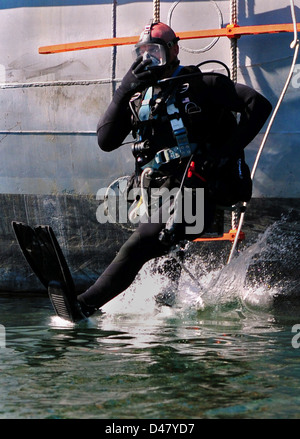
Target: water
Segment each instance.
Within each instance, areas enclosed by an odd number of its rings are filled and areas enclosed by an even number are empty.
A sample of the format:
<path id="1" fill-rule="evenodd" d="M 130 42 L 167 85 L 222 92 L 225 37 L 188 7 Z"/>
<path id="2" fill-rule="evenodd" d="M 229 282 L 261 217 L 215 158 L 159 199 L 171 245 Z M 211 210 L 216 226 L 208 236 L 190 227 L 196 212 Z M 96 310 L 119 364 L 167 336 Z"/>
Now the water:
<path id="1" fill-rule="evenodd" d="M 271 419 L 280 418 L 295 419 L 300 417 L 300 341 L 297 336 L 300 329 L 294 326 L 300 323 L 298 296 L 300 292 L 298 268 L 299 254 L 299 221 L 292 218 L 283 220 L 269 227 L 245 247 L 229 266 L 214 260 L 214 254 L 199 255 L 195 258 L 192 251 L 186 262 L 187 269 L 200 280 L 198 285 L 187 272 L 182 272 L 176 304 L 172 307 L 158 306 L 154 298 L 164 285 L 165 279 L 160 275 L 153 275 L 147 265 L 136 282 L 126 293 L 108 304 L 104 309 L 105 313 L 94 316 L 87 322 L 72 325 L 54 316 L 49 300 L 45 295 L 17 294 L 0 294 L 0 321 L 5 331 L 0 352 L 0 419 L 60 418 L 73 419 L 204 419 Z"/>

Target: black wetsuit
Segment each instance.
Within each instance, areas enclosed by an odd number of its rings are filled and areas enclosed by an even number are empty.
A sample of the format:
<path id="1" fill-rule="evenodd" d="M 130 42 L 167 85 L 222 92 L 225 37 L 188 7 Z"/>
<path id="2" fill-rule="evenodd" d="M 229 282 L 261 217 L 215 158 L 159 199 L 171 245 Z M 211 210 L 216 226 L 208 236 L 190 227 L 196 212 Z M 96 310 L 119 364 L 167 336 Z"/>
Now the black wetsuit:
<path id="1" fill-rule="evenodd" d="M 204 176 L 205 184 L 202 179 L 192 177 L 187 186 L 204 187 L 206 191 L 205 202 L 205 229 L 213 220 L 213 207 L 217 201 L 221 203 L 222 191 L 215 190 L 214 182 L 228 174 L 231 164 L 243 155 L 244 148 L 253 140 L 265 123 L 271 111 L 271 105 L 264 97 L 249 87 L 239 84 L 235 85 L 226 76 L 215 74 L 195 75 L 188 77 L 182 75 L 200 72 L 194 67 L 183 67 L 179 74 L 182 78 L 181 85 L 176 84 L 176 104 L 188 133 L 190 142 L 199 145 L 200 154 L 195 156 L 197 174 Z M 163 221 L 151 221 L 141 224 L 121 248 L 117 256 L 95 283 L 84 293 L 77 297 L 82 306 L 100 307 L 129 287 L 142 266 L 149 260 L 167 253 L 169 248 L 159 240 L 159 235 L 165 225 Z M 137 129 L 129 104 L 130 95 L 123 92 L 120 86 L 106 112 L 99 122 L 97 130 L 99 147 L 104 151 L 111 151 L 119 147 L 130 132 Z M 150 160 L 159 149 L 176 146 L 176 142 L 168 119 L 164 116 L 163 109 L 159 108 L 157 117 L 146 126 L 139 129 L 143 136 L 149 136 L 152 152 Z M 166 168 L 166 173 L 172 174 L 171 180 L 179 182 L 186 168 L 187 160 L 171 163 Z M 178 227 L 175 243 L 185 238 L 194 240 L 194 236 L 184 236 L 184 224 Z M 233 112 L 239 114 L 239 123 L 236 122 Z"/>

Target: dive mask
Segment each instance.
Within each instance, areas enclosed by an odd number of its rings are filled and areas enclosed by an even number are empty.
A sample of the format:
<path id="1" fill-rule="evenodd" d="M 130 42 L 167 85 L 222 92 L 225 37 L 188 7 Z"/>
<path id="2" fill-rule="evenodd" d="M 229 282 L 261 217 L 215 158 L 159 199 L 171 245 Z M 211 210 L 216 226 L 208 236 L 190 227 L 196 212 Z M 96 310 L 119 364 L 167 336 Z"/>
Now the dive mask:
<path id="1" fill-rule="evenodd" d="M 158 43 L 142 43 L 144 42 L 137 44 L 135 48 L 135 56 L 137 57 L 142 56 L 144 60 L 151 59 L 151 64 L 149 64 L 148 68 L 166 65 L 167 61 L 166 51 L 164 46 Z"/>

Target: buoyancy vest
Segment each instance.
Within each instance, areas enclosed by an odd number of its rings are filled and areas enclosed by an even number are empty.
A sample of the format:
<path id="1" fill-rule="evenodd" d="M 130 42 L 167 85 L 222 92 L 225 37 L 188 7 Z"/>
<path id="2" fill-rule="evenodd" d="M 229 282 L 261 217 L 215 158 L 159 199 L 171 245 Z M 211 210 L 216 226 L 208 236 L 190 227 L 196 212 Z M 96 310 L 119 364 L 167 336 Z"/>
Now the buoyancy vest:
<path id="1" fill-rule="evenodd" d="M 208 167 L 209 175 L 205 173 L 202 165 L 214 159 L 214 147 L 222 148 L 222 144 L 236 128 L 237 122 L 231 111 L 224 106 L 213 106 L 209 98 L 209 91 L 201 77 L 201 71 L 199 76 L 191 80 L 183 79 L 166 93 L 161 89 L 150 87 L 144 94 L 137 97 L 136 114 L 136 130 L 137 140 L 134 146 L 133 150 L 137 163 L 137 175 L 141 175 L 143 171 L 148 168 L 158 171 L 165 175 L 174 176 L 175 167 L 175 178 L 182 178 L 186 169 L 186 164 L 190 162 L 185 183 L 190 187 L 206 187 L 210 197 L 220 204 L 227 205 L 232 205 L 239 201 L 249 201 L 252 193 L 252 183 L 249 168 L 245 162 L 243 152 L 238 160 L 231 161 L 216 173 L 211 174 Z M 155 131 L 161 134 L 162 141 L 158 140 L 154 135 Z M 193 161 L 188 161 L 191 156 Z M 163 134 L 168 131 L 168 135 Z"/>
<path id="2" fill-rule="evenodd" d="M 141 175 L 145 169 L 149 168 L 166 176 L 172 176 L 180 181 L 186 173 L 190 178 L 184 182 L 191 187 L 210 187 L 215 192 L 221 193 L 222 185 L 233 175 L 238 175 L 235 171 L 239 165 L 236 161 L 231 165 L 216 171 L 215 164 L 218 158 L 218 147 L 221 151 L 223 145 L 237 126 L 236 119 L 228 108 L 221 102 L 219 106 L 209 98 L 211 87 L 207 86 L 207 82 L 202 79 L 200 70 L 197 75 L 180 76 L 180 81 L 175 80 L 173 88 L 170 80 L 170 87 L 161 88 L 153 87 L 148 88 L 145 93 L 136 97 L 137 103 L 135 108 L 136 116 L 136 135 L 137 140 L 133 146 L 133 152 L 137 163 L 136 176 Z M 241 185 L 240 178 L 234 178 L 229 191 L 230 198 L 235 188 Z M 246 185 L 250 187 L 248 173 L 244 171 Z M 186 168 L 192 156 L 191 168 Z M 244 165 L 244 157 L 240 161 Z M 225 199 L 225 193 L 221 198 Z M 243 199 L 238 195 L 239 199 Z"/>
<path id="3" fill-rule="evenodd" d="M 189 157 L 197 151 L 198 144 L 194 142 L 190 142 L 188 132 L 177 104 L 178 88 L 187 87 L 187 84 L 175 83 L 168 86 L 164 89 L 159 87 L 149 87 L 143 95 L 133 96 L 131 102 L 137 101 L 133 113 L 134 120 L 136 127 L 136 141 L 133 146 L 132 151 L 141 170 L 148 168 L 155 170 L 159 170 L 174 161 L 180 162 L 181 160 Z M 177 76 L 183 67 L 179 65 L 172 77 Z M 191 103 L 191 108 L 197 109 L 201 111 L 195 104 Z"/>

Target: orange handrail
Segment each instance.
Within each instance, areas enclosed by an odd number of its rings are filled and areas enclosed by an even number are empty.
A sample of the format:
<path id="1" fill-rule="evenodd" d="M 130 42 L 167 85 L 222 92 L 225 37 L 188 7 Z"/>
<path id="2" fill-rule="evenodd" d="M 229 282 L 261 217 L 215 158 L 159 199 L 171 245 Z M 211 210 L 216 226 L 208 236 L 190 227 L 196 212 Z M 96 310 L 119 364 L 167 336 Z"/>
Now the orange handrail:
<path id="1" fill-rule="evenodd" d="M 44 46 L 39 48 L 39 54 L 47 54 L 64 52 L 71 51 L 99 48 L 110 47 L 115 46 L 136 44 L 140 38 L 137 36 L 132 36 L 130 37 L 123 37 L 103 39 L 86 41 L 54 45 L 48 46 Z"/>
<path id="2" fill-rule="evenodd" d="M 227 241 L 234 242 L 237 233 L 237 229 L 231 229 L 228 233 L 224 233 L 222 236 L 218 237 L 209 237 L 197 238 L 193 241 L 195 242 L 199 242 L 218 241 Z M 239 241 L 241 241 L 245 239 L 245 235 L 244 232 L 241 231 L 239 235 Z"/>
<path id="3" fill-rule="evenodd" d="M 229 25 L 225 28 L 179 32 L 177 34 L 181 40 L 216 37 L 238 38 L 243 35 L 253 35 L 273 33 L 294 32 L 293 24 L 270 24 L 268 25 L 245 26 Z M 127 37 L 119 37 L 78 42 L 54 45 L 39 47 L 39 54 L 50 54 L 71 51 L 82 50 L 115 46 L 137 44 L 139 37 L 137 36 L 131 36 Z M 300 31 L 300 24 L 297 24 L 298 31 Z"/>

